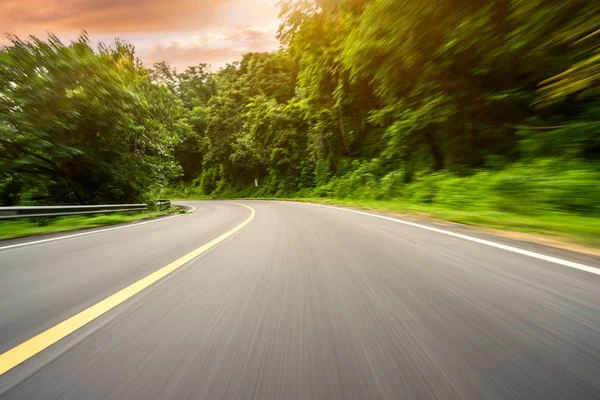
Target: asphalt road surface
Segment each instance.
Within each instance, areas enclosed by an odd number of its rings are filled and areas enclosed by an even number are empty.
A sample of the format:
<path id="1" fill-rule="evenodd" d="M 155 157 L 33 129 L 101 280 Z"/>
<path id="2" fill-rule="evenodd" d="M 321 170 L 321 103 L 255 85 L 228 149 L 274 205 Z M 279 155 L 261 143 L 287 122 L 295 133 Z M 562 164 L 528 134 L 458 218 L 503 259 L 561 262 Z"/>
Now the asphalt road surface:
<path id="1" fill-rule="evenodd" d="M 552 255 L 588 266 L 588 271 L 458 237 L 361 214 L 307 204 L 243 201 L 256 212 L 240 205 L 216 202 L 185 202 L 197 207 L 194 213 L 125 228 L 19 246 L 14 246 L 64 235 L 0 242 L 0 353 L 6 353 L 98 303 L 206 244 L 200 255 L 129 298 L 115 303 L 108 311 L 58 340 L 0 376 L 0 397 L 6 399 L 414 399 L 600 399 L 600 275 L 593 273 L 600 260 L 565 252 Z M 497 242 L 547 255 L 554 251 L 492 239 Z M 217 244 L 210 241 L 228 232 Z"/>

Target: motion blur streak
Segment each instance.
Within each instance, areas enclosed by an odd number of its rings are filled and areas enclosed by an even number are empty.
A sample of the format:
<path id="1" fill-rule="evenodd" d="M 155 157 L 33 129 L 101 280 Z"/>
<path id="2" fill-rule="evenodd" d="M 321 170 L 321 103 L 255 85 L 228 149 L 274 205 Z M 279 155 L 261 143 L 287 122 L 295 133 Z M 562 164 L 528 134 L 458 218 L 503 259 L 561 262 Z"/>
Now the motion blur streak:
<path id="1" fill-rule="evenodd" d="M 317 204 L 312 204 L 315 206 L 322 207 L 364 215 L 387 220 L 427 230 L 434 232 L 459 238 L 466 240 L 472 241 L 476 243 L 501 249 L 535 258 L 587 272 L 600 275 L 600 269 L 566 260 L 512 247 L 487 240 L 480 239 L 465 235 L 456 233 L 441 229 L 435 228 L 421 224 L 405 221 L 399 219 L 361 211 L 348 209 Z"/>
<path id="2" fill-rule="evenodd" d="M 0 223 L 0 239 L 8 239 L 0 254 L 0 354 L 14 354 L 0 378 L 0 396 L 11 400 L 212 399 L 469 399 L 600 399 L 600 274 L 600 172 L 600 0 L 0 0 L 0 26 L 13 33 L 0 43 L 0 205 L 151 204 L 156 200 L 201 198 L 194 213 L 159 222 L 22 246 L 23 236 L 76 229 L 157 215 L 151 213 L 42 220 L 17 219 Z M 466 225 L 449 224 L 419 217 L 415 224 L 306 204 L 257 201 L 268 198 L 299 199 L 385 211 L 418 214 Z M 215 200 L 236 198 L 257 211 L 254 220 L 218 246 L 197 249 L 248 220 L 247 208 Z M 464 225 L 519 231 L 497 236 Z M 560 242 L 561 249 L 540 245 Z"/>
<path id="3" fill-rule="evenodd" d="M 187 264 L 184 269 L 105 314 L 0 378 L 5 399 L 344 399 L 412 399 L 416 398 L 507 399 L 595 399 L 600 397 L 600 277 L 538 259 L 427 230 L 372 217 L 298 203 L 244 201 L 257 211 L 255 219 L 234 237 Z M 77 308 L 115 285 L 125 285 L 161 262 L 155 256 L 177 258 L 193 244 L 225 226 L 233 226 L 248 218 L 241 207 L 217 201 L 197 202 L 198 212 L 167 221 L 158 231 L 152 225 L 69 241 L 61 241 L 0 253 L 0 264 L 10 266 L 0 281 L 1 344 L 10 343 L 49 324 L 65 310 Z M 600 259 L 564 251 L 556 256 L 598 267 Z M 78 271 L 76 280 L 68 271 Z"/>
<path id="4" fill-rule="evenodd" d="M 112 309 L 153 284 L 164 278 L 209 249 L 236 233 L 249 223 L 255 217 L 255 211 L 250 207 L 240 204 L 251 211 L 250 216 L 240 224 L 220 236 L 162 268 L 83 311 L 10 350 L 0 355 L 0 375 L 1 375 L 50 346 Z"/>

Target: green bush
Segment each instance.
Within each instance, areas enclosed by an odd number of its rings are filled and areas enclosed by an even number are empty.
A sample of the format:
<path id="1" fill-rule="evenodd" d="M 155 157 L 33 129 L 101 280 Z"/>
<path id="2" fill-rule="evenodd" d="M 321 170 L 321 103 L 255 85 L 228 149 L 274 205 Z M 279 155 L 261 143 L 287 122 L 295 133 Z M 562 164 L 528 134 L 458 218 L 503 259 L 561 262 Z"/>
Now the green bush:
<path id="1" fill-rule="evenodd" d="M 542 215 L 546 213 L 560 213 L 587 216 L 600 216 L 600 171 L 583 162 L 543 159 L 528 163 L 515 163 L 501 170 L 480 170 L 468 176 L 460 176 L 452 172 L 422 173 L 414 176 L 412 182 L 406 183 L 406 171 L 398 170 L 383 175 L 379 159 L 352 163 L 353 170 L 342 176 L 331 178 L 328 183 L 312 188 L 293 189 L 294 185 L 282 176 L 270 176 L 262 180 L 257 189 L 252 182 L 246 186 L 228 186 L 223 178 L 218 179 L 218 170 L 209 169 L 198 179 L 190 184 L 177 186 L 163 190 L 160 196 L 169 198 L 186 197 L 200 198 L 210 194 L 214 198 L 256 197 L 305 198 L 311 197 L 356 200 L 391 200 L 409 204 L 418 204 L 455 210 L 512 213 L 524 215 Z"/>
<path id="2" fill-rule="evenodd" d="M 600 215 L 600 171 L 592 168 L 588 164 L 573 162 L 564 162 L 559 159 L 544 159 L 529 163 L 517 163 L 498 171 L 478 171 L 469 176 L 459 176 L 450 172 L 416 175 L 411 183 L 404 183 L 405 172 L 400 170 L 378 177 L 379 160 L 354 164 L 355 170 L 341 177 L 333 178 L 328 184 L 320 186 L 310 193 L 315 197 L 329 197 L 342 199 L 387 200 L 398 200 L 409 203 L 437 205 L 460 210 L 484 210 L 508 212 L 522 214 L 540 214 L 546 212 L 559 212 L 586 215 Z M 307 191 L 303 191 L 300 197 L 308 197 Z"/>

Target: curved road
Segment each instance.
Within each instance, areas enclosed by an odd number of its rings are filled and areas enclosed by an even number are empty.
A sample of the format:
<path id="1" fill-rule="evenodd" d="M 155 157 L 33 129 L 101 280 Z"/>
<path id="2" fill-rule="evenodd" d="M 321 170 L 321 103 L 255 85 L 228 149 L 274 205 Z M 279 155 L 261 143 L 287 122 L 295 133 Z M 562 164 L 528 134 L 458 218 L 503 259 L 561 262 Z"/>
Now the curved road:
<path id="1" fill-rule="evenodd" d="M 252 221 L 250 208 L 226 202 L 185 202 L 198 208 L 191 214 L 72 237 L 68 235 L 0 242 L 0 354 L 22 354 L 20 344 L 50 337 L 42 350 L 0 376 L 1 399 L 505 399 L 600 399 L 600 279 L 598 258 L 490 238 L 484 239 L 586 265 L 588 271 L 454 236 L 367 215 L 306 204 L 275 202 L 242 201 L 256 211 Z M 109 296 L 142 281 L 149 286 L 111 305 L 104 313 L 59 337 L 51 336 L 58 324 L 76 315 L 89 313 Z M 153 284 L 145 278 L 169 265 L 174 271 Z M 191 260 L 179 258 L 191 253 L 198 256 Z"/>

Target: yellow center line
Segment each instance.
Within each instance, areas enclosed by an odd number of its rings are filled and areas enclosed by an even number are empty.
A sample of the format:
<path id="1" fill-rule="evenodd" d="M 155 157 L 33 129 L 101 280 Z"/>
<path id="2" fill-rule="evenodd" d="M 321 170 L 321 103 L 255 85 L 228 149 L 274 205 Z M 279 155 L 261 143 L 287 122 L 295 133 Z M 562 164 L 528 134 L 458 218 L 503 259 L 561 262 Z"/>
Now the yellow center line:
<path id="1" fill-rule="evenodd" d="M 236 227 L 158 270 L 125 288 L 90 307 L 56 325 L 0 355 L 0 376 L 20 364 L 104 314 L 125 301 L 173 272 L 182 266 L 239 231 L 252 221 L 255 216 L 255 209 L 242 204 L 233 203 L 248 208 L 251 212 L 250 216 Z"/>

